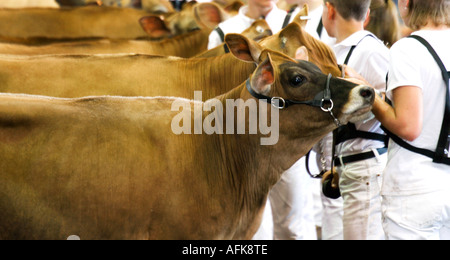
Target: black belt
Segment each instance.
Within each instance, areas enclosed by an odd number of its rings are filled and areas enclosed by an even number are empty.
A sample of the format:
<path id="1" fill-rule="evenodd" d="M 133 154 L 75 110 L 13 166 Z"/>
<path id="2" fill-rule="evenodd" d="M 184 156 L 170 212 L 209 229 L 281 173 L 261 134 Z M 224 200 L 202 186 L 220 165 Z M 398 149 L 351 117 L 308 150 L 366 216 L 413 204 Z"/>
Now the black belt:
<path id="1" fill-rule="evenodd" d="M 343 157 L 342 158 L 342 163 L 346 164 L 351 163 L 357 162 L 374 158 L 376 157 L 376 155 L 373 151 L 369 151 L 371 152 L 362 153 L 349 156 Z M 341 159 L 338 157 L 334 159 L 334 165 L 337 167 L 342 166 L 341 161 Z M 379 155 L 381 155 L 385 154 L 388 150 L 388 148 L 383 148 L 375 149 L 377 150 Z"/>

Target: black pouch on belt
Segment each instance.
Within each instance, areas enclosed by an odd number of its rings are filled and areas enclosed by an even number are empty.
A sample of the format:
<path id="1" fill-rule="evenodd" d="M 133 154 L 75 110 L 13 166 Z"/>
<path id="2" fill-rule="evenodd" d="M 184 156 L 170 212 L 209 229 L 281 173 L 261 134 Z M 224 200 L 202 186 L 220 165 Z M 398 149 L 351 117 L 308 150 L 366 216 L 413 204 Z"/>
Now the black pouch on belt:
<path id="1" fill-rule="evenodd" d="M 335 199 L 337 199 L 341 197 L 341 194 L 339 188 L 333 188 L 332 185 L 332 180 L 333 175 L 331 174 L 328 179 L 325 180 L 322 185 L 322 191 L 324 195 L 328 198 Z"/>

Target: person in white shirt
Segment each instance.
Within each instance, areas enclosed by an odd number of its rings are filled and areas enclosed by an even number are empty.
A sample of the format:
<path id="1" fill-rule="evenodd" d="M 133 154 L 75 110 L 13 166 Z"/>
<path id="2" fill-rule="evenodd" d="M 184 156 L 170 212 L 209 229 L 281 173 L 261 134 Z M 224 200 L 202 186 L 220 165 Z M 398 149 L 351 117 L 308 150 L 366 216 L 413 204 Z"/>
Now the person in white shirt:
<path id="1" fill-rule="evenodd" d="M 240 33 L 250 27 L 255 20 L 260 19 L 265 19 L 274 34 L 282 29 L 283 22 L 287 14 L 285 11 L 278 9 L 275 3 L 275 0 L 248 0 L 248 4 L 240 8 L 239 13 L 235 16 L 219 24 L 217 29 L 212 32 L 209 37 L 208 49 L 212 49 L 222 44 L 224 36 L 229 33 Z"/>
<path id="2" fill-rule="evenodd" d="M 396 43 L 390 50 L 390 64 L 387 97 L 393 102 L 393 107 L 384 102 L 382 98 L 376 97 L 373 112 L 379 121 L 391 132 L 399 137 L 400 141 L 391 140 L 389 144 L 388 161 L 384 174 L 382 193 L 383 197 L 383 224 L 387 239 L 415 240 L 424 239 L 450 239 L 450 165 L 436 162 L 430 158 L 406 148 L 399 143 L 403 142 L 417 148 L 437 151 L 437 145 L 443 123 L 445 107 L 449 103 L 447 92 L 448 84 L 447 79 L 443 81 L 443 73 L 434 57 L 425 45 L 413 38 L 404 38 Z M 399 10 L 406 25 L 416 31 L 411 35 L 421 37 L 430 44 L 441 60 L 447 71 L 450 67 L 450 4 L 448 0 L 399 0 Z M 447 153 L 444 158 L 448 156 L 448 142 Z"/>
<path id="3" fill-rule="evenodd" d="M 382 226 L 381 201 L 381 178 L 387 159 L 384 132 L 380 129 L 380 124 L 375 118 L 368 121 L 356 124 L 350 124 L 335 132 L 335 143 L 336 156 L 335 163 L 339 177 L 339 186 L 344 202 L 344 214 L 343 218 L 344 240 L 373 240 L 384 239 L 384 234 Z M 389 50 L 374 34 L 364 29 L 369 12 L 370 0 L 352 1 L 328 0 L 324 10 L 323 23 L 330 36 L 336 37 L 337 43 L 334 47 L 338 62 L 353 68 L 377 89 L 381 91 L 385 91 L 385 80 L 388 69 Z"/>

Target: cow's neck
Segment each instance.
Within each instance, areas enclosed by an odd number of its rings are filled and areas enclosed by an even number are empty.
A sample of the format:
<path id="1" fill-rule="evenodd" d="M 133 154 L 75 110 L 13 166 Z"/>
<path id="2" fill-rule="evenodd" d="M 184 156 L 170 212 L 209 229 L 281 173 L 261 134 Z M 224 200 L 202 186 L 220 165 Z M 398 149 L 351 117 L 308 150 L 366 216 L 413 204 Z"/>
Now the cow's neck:
<path id="1" fill-rule="evenodd" d="M 223 142 L 232 143 L 238 143 L 236 149 L 241 151 L 242 154 L 251 157 L 255 154 L 264 156 L 259 158 L 256 169 L 261 170 L 261 172 L 274 172 L 264 177 L 272 177 L 278 180 L 282 172 L 286 171 L 301 157 L 309 151 L 312 146 L 328 133 L 332 131 L 335 127 L 331 118 L 328 114 L 320 112 L 321 119 L 316 118 L 317 115 L 311 113 L 311 109 L 298 110 L 297 119 L 301 118 L 303 123 L 300 129 L 286 129 L 285 122 L 280 121 L 280 130 L 278 143 L 274 145 L 270 146 L 261 145 L 261 139 L 268 136 L 261 134 L 259 130 L 256 134 L 250 134 L 218 135 Z M 234 100 L 241 99 L 245 101 L 249 99 L 253 99 L 246 89 L 245 83 L 229 92 L 217 98 L 222 104 L 225 112 L 226 100 Z M 270 112 L 273 107 L 264 101 L 256 101 L 257 106 L 267 106 L 269 124 L 271 124 L 270 119 Z M 237 125 L 237 120 L 239 111 L 236 110 L 234 114 L 234 124 Z M 241 158 L 242 164 L 247 164 L 251 158 Z M 248 114 L 246 117 L 246 130 L 248 130 L 249 120 Z M 265 167 L 269 165 L 278 165 L 273 169 Z M 284 110 L 279 110 L 281 121 Z M 314 122 L 319 120 L 326 118 L 326 122 Z M 226 120 L 224 119 L 224 125 L 223 129 L 227 128 Z M 228 157 L 234 157 L 234 154 L 227 154 Z M 241 141 L 246 145 L 242 145 L 236 141 Z M 289 133 L 293 130 L 297 133 Z M 244 106 L 240 109 L 246 109 Z M 209 115 L 208 111 L 205 115 Z M 296 119 L 292 118 L 291 121 Z"/>
<path id="2" fill-rule="evenodd" d="M 270 146 L 262 146 L 260 143 L 263 135 L 259 134 L 252 134 L 216 135 L 216 144 L 221 154 L 222 162 L 224 166 L 221 174 L 227 175 L 231 189 L 235 191 L 241 212 L 241 226 L 250 225 L 257 221 L 266 202 L 267 197 L 270 190 L 279 180 L 283 172 L 287 170 L 305 154 L 309 151 L 311 147 L 323 137 L 328 132 L 332 130 L 332 128 L 314 131 L 306 126 L 304 132 L 309 134 L 302 136 L 300 135 L 295 137 L 283 135 L 283 131 L 281 128 L 279 141 L 276 145 Z M 227 99 L 235 100 L 240 98 L 246 100 L 251 98 L 243 84 L 241 86 L 222 96 L 219 99 L 225 108 Z M 261 105 L 266 105 L 271 109 L 269 104 L 261 103 Z M 234 118 L 236 124 L 237 116 L 237 111 Z M 226 128 L 226 121 L 224 118 L 224 124 Z M 248 125 L 248 116 L 246 124 Z"/>
<path id="3" fill-rule="evenodd" d="M 196 87 L 202 86 L 203 99 L 208 99 L 213 98 L 229 91 L 246 80 L 255 69 L 257 67 L 252 63 L 242 62 L 230 54 L 226 54 L 216 57 L 187 59 L 188 63 L 186 75 L 190 75 L 196 82 L 192 84 Z"/>
<path id="4" fill-rule="evenodd" d="M 208 30 L 201 30 L 189 33 L 176 37 L 172 39 L 154 42 L 149 40 L 150 45 L 166 50 L 167 53 L 171 53 L 178 54 L 178 56 L 187 57 L 191 57 L 197 54 L 207 47 L 208 40 L 208 36 L 211 32 Z M 184 48 L 180 48 L 181 45 Z M 184 52 L 180 52 L 181 49 Z"/>

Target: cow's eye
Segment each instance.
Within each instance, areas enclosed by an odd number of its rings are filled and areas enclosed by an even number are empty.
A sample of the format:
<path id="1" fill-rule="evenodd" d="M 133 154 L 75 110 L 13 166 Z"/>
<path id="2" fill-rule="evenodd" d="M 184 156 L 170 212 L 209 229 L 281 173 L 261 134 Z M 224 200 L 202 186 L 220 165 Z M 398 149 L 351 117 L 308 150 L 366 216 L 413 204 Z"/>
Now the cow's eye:
<path id="1" fill-rule="evenodd" d="M 299 87 L 300 86 L 304 83 L 306 82 L 306 78 L 304 76 L 300 75 L 297 75 L 293 77 L 290 80 L 290 82 L 291 86 L 295 87 Z"/>

